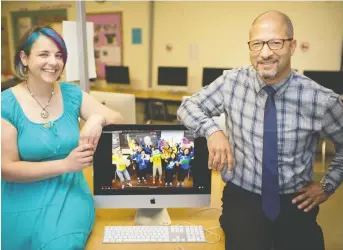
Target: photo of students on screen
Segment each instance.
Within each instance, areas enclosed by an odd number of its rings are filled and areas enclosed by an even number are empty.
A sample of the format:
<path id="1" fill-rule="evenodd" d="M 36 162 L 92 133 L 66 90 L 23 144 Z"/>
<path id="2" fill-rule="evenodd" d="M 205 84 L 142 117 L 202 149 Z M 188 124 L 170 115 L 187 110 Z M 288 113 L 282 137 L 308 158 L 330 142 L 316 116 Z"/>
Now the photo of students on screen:
<path id="1" fill-rule="evenodd" d="M 119 162 L 115 156 L 112 162 L 115 169 L 116 173 L 112 180 L 112 188 L 154 188 L 158 187 L 171 188 L 193 188 L 193 178 L 191 170 L 194 157 L 194 139 L 190 134 L 186 134 L 181 131 L 154 131 L 150 132 L 134 131 L 122 131 L 121 133 L 112 133 L 112 151 L 114 156 L 118 155 L 118 151 L 121 157 Z"/>

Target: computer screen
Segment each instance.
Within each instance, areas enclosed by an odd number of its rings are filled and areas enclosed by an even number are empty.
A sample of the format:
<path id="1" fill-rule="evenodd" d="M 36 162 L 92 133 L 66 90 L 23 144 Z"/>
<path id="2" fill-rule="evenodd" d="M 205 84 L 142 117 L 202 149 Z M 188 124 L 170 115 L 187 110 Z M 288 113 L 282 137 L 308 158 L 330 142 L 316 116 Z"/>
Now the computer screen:
<path id="1" fill-rule="evenodd" d="M 107 83 L 128 84 L 130 84 L 129 69 L 127 66 L 110 66 L 106 65 L 105 68 L 105 76 Z"/>
<path id="2" fill-rule="evenodd" d="M 208 152 L 206 139 L 202 137 L 194 138 L 193 134 L 182 125 L 142 125 L 111 125 L 104 127 L 94 158 L 93 166 L 94 176 L 94 197 L 96 208 L 133 208 L 144 209 L 179 207 L 202 207 L 210 205 L 211 183 L 211 172 L 208 168 Z"/>
<path id="3" fill-rule="evenodd" d="M 228 70 L 232 68 L 210 68 L 206 67 L 204 68 L 203 69 L 202 86 L 205 86 L 210 84 L 211 83 L 220 76 L 222 75 L 224 70 Z"/>
<path id="4" fill-rule="evenodd" d="M 187 86 L 188 71 L 187 67 L 167 67 L 161 66 L 159 67 L 158 68 L 158 85 L 181 86 Z"/>
<path id="5" fill-rule="evenodd" d="M 336 93 L 342 95 L 343 95 L 343 71 L 304 71 L 304 75 L 308 77 L 319 84 L 327 88 L 331 89 Z"/>

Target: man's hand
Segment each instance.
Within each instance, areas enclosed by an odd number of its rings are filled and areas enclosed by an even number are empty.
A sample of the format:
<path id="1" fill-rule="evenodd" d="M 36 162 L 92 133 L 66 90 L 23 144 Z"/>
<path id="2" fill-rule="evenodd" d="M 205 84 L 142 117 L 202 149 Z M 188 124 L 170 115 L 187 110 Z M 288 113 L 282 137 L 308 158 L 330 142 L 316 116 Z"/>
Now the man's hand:
<path id="1" fill-rule="evenodd" d="M 208 141 L 209 158 L 208 165 L 209 169 L 213 169 L 219 171 L 217 172 L 221 173 L 226 163 L 228 164 L 228 172 L 231 172 L 233 168 L 233 159 L 230 145 L 228 139 L 223 132 L 224 131 L 217 131 L 215 132 L 209 136 Z"/>
<path id="2" fill-rule="evenodd" d="M 321 184 L 318 182 L 311 182 L 310 184 L 297 191 L 297 192 L 302 193 L 291 201 L 294 204 L 298 204 L 296 203 L 300 202 L 302 203 L 298 205 L 298 209 L 304 209 L 305 213 L 310 211 L 316 206 L 324 202 L 329 198 L 329 194 L 325 193 L 322 189 Z"/>

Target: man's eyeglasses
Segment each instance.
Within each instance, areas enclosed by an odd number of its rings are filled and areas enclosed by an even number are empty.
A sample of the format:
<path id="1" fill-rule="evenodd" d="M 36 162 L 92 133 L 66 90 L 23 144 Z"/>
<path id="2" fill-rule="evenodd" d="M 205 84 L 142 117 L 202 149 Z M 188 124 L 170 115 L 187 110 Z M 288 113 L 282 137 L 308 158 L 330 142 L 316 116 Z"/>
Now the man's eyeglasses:
<path id="1" fill-rule="evenodd" d="M 252 51 L 261 51 L 264 46 L 264 44 L 267 44 L 270 49 L 273 50 L 278 50 L 283 48 L 285 40 L 286 41 L 292 41 L 293 39 L 294 38 L 291 38 L 287 39 L 273 39 L 266 41 L 262 41 L 258 40 L 250 41 L 248 42 L 249 48 Z"/>

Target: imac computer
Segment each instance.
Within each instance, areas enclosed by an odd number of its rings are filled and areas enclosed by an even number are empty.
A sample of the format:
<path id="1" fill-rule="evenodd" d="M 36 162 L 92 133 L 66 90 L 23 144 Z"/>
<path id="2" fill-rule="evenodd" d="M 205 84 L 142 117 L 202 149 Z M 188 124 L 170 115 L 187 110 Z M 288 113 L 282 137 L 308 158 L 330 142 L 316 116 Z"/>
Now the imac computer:
<path id="1" fill-rule="evenodd" d="M 208 168 L 208 152 L 206 139 L 202 137 L 194 138 L 193 134 L 182 125 L 129 125 L 111 125 L 104 127 L 97 149 L 94 155 L 94 199 L 96 208 L 137 208 L 135 219 L 135 225 L 167 225 L 171 223 L 167 208 L 198 207 L 210 206 L 211 188 L 211 172 Z"/>

